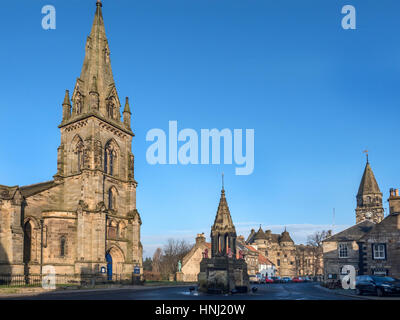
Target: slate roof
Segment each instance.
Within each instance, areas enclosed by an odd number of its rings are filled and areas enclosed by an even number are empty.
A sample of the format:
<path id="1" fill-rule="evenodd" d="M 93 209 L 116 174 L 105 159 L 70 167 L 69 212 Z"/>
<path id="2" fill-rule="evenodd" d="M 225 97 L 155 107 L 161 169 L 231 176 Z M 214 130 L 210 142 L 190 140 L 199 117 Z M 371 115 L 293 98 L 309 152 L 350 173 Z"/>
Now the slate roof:
<path id="1" fill-rule="evenodd" d="M 254 236 L 253 241 L 256 240 L 267 240 L 267 236 L 266 235 L 262 229 L 260 225 L 259 231 L 258 229 L 257 233 Z"/>
<path id="2" fill-rule="evenodd" d="M 349 228 L 330 237 L 324 240 L 323 242 L 338 241 L 357 241 L 363 237 L 366 234 L 372 230 L 372 229 L 375 225 L 374 223 L 368 220 L 365 220 Z"/>
<path id="3" fill-rule="evenodd" d="M 397 227 L 398 219 L 398 213 L 394 214 L 392 213 L 386 217 L 379 223 L 372 226 L 370 231 L 362 236 L 359 241 L 365 241 L 369 239 L 370 234 L 378 234 L 382 235 L 393 232 L 398 232 L 398 225 Z"/>
<path id="4" fill-rule="evenodd" d="M 44 182 L 26 186 L 24 186 L 20 188 L 21 192 L 22 195 L 26 198 L 49 189 L 57 185 L 53 180 L 45 182 Z"/>
<path id="5" fill-rule="evenodd" d="M 283 231 L 281 235 L 279 238 L 279 242 L 294 242 L 290 236 L 289 231 L 288 233 L 285 229 L 284 233 Z"/>

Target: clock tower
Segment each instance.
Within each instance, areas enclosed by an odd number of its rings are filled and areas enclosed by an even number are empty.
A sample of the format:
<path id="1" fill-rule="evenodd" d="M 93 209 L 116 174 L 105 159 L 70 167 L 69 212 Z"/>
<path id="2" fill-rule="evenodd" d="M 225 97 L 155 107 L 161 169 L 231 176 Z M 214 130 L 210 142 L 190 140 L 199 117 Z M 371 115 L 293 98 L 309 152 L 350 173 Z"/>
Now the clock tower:
<path id="1" fill-rule="evenodd" d="M 384 210 L 382 204 L 382 194 L 377 183 L 367 157 L 367 162 L 365 168 L 359 188 L 356 198 L 357 199 L 356 218 L 356 223 L 359 223 L 365 220 L 370 220 L 371 222 L 378 223 L 382 221 L 384 217 Z"/>

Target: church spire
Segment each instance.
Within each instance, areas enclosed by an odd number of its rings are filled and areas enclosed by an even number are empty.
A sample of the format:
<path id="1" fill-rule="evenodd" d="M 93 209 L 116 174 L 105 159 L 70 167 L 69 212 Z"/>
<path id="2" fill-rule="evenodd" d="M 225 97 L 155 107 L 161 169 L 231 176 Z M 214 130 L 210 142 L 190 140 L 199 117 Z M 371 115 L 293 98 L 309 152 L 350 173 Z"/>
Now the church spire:
<path id="1" fill-rule="evenodd" d="M 380 194 L 381 192 L 378 185 L 368 159 L 368 157 L 367 156 L 367 161 L 359 188 L 357 196 L 360 196 L 368 194 Z"/>
<path id="2" fill-rule="evenodd" d="M 106 34 L 102 10 L 102 1 L 97 1 L 95 14 L 90 34 L 87 39 L 84 60 L 80 76 L 77 80 L 72 98 L 74 109 L 73 115 L 82 115 L 93 112 L 104 118 L 113 120 L 121 126 L 120 102 L 114 81 L 111 64 L 110 51 Z"/>
<path id="3" fill-rule="evenodd" d="M 364 172 L 360 184 L 356 198 L 357 199 L 356 218 L 356 223 L 359 223 L 365 220 L 369 220 L 378 223 L 383 219 L 384 215 L 384 211 L 382 203 L 382 194 L 380 190 L 369 162 L 369 160 L 367 156 Z"/>

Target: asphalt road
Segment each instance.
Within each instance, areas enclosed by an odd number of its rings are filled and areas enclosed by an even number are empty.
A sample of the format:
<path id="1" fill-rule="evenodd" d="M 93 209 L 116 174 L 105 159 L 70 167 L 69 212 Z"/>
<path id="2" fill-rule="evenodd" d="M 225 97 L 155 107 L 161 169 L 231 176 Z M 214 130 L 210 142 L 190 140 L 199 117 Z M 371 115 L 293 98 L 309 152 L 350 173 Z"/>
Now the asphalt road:
<path id="1" fill-rule="evenodd" d="M 189 292 L 189 286 L 185 287 L 163 287 L 153 288 L 149 287 L 130 289 L 110 289 L 104 290 L 82 291 L 60 292 L 44 293 L 34 296 L 15 297 L 11 299 L 38 300 L 355 300 L 359 298 L 355 297 L 348 297 L 330 292 L 320 287 L 315 283 L 290 283 L 286 284 L 273 284 L 251 285 L 259 289 L 254 293 L 229 295 L 213 295 Z"/>

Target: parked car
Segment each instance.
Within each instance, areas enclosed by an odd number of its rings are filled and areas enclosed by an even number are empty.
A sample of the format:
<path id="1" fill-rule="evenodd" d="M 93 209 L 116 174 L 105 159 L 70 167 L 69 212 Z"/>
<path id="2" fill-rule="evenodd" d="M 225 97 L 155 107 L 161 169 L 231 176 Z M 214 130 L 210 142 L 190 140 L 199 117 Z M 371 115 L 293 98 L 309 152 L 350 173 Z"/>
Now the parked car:
<path id="1" fill-rule="evenodd" d="M 266 284 L 270 283 L 274 283 L 274 279 L 266 277 L 265 279 L 265 283 L 268 283 Z"/>
<path id="2" fill-rule="evenodd" d="M 292 280 L 292 282 L 297 283 L 304 282 L 304 280 L 300 277 L 294 277 Z"/>
<path id="3" fill-rule="evenodd" d="M 385 276 L 378 276 L 362 275 L 356 277 L 356 294 L 361 295 L 365 293 L 375 294 L 381 297 L 386 295 L 393 294 L 400 294 L 400 280 L 391 277 Z"/>
<path id="4" fill-rule="evenodd" d="M 273 283 L 281 283 L 281 277 L 277 276 L 275 276 L 273 277 L 270 278 L 275 282 Z"/>
<path id="5" fill-rule="evenodd" d="M 254 275 L 250 275 L 249 278 L 249 282 L 253 284 L 257 284 L 261 282 L 260 281 L 258 277 Z"/>
<path id="6" fill-rule="evenodd" d="M 292 281 L 293 280 L 289 277 L 283 277 L 282 280 L 283 283 L 287 283 Z"/>

